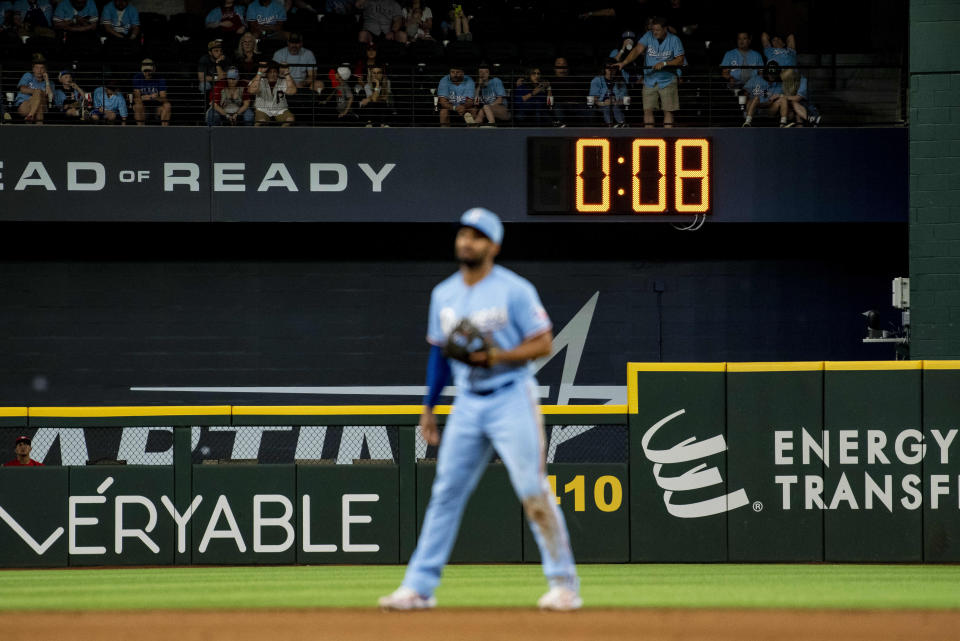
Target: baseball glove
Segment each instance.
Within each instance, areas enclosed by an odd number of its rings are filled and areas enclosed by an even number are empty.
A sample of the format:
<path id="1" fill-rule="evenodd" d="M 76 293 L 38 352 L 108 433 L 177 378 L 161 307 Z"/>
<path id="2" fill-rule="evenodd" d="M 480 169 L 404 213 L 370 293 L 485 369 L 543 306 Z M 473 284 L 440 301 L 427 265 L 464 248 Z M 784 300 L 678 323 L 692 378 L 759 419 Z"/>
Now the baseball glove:
<path id="1" fill-rule="evenodd" d="M 471 359 L 471 354 L 488 353 L 496 347 L 476 326 L 467 319 L 462 319 L 448 336 L 444 351 L 444 356 L 475 366 L 487 367 L 487 358 L 481 360 Z"/>

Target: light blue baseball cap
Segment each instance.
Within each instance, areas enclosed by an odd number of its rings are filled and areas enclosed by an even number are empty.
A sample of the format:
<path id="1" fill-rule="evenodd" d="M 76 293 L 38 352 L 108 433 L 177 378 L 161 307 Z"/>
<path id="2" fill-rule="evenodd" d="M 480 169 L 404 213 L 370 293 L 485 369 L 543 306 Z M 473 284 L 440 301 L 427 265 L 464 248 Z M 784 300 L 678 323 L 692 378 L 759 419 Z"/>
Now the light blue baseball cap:
<path id="1" fill-rule="evenodd" d="M 460 225 L 473 228 L 481 232 L 496 244 L 501 244 L 503 239 L 504 229 L 502 223 L 497 215 L 488 209 L 480 207 L 476 207 L 470 209 L 463 213 L 460 219 Z"/>

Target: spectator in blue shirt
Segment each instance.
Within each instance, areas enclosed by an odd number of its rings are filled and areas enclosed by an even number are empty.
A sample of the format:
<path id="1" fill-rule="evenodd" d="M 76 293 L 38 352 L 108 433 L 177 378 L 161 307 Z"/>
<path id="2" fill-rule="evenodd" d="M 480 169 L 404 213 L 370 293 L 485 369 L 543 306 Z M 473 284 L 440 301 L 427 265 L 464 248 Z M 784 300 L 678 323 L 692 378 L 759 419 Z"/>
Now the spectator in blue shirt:
<path id="1" fill-rule="evenodd" d="M 35 57 L 31 71 L 23 74 L 18 83 L 18 92 L 15 98 L 14 105 L 25 122 L 34 122 L 42 125 L 48 104 L 54 97 L 53 85 L 46 71 L 46 66 L 41 57 Z"/>
<path id="2" fill-rule="evenodd" d="M 783 94 L 789 109 L 794 114 L 794 123 L 799 126 L 807 122 L 819 123 L 819 117 L 813 118 L 809 112 L 807 78 L 800 74 L 796 74 L 799 79 L 796 94 L 792 95 Z"/>
<path id="3" fill-rule="evenodd" d="M 796 40 L 793 34 L 788 34 L 786 41 L 780 36 L 775 34 L 770 36 L 765 31 L 761 36 L 761 41 L 764 48 L 764 54 L 768 61 L 775 61 L 780 67 L 780 79 L 784 86 L 785 95 L 796 95 L 799 84 L 799 73 L 795 68 L 797 64 Z"/>
<path id="4" fill-rule="evenodd" d="M 769 61 L 766 66 L 762 75 L 756 75 L 745 84 L 744 89 L 748 95 L 745 121 L 742 127 L 751 127 L 753 116 L 758 106 L 766 107 L 771 116 L 779 112 L 780 120 L 780 127 L 791 127 L 793 123 L 787 123 L 788 103 L 783 94 L 783 89 L 779 82 L 780 72 L 779 65 L 774 61 Z"/>
<path id="5" fill-rule="evenodd" d="M 99 14 L 94 0 L 61 0 L 53 15 L 53 29 L 73 33 L 93 33 L 97 27 L 99 20 Z"/>
<path id="6" fill-rule="evenodd" d="M 750 48 L 751 40 L 749 32 L 738 32 L 737 37 L 737 47 L 726 52 L 721 63 L 722 75 L 727 81 L 728 87 L 736 91 L 742 90 L 746 82 L 763 70 L 764 62 L 760 53 Z M 756 67 L 755 70 L 749 67 Z"/>
<path id="7" fill-rule="evenodd" d="M 548 96 L 551 92 L 550 84 L 542 78 L 540 67 L 533 67 L 527 70 L 526 76 L 520 78 L 517 82 L 514 95 L 514 116 L 517 124 L 523 126 L 542 126 L 549 123 Z"/>
<path id="8" fill-rule="evenodd" d="M 673 112 L 679 109 L 678 85 L 677 76 L 680 67 L 684 64 L 685 54 L 683 46 L 679 38 L 667 30 L 667 21 L 661 17 L 657 17 L 652 20 L 651 30 L 642 36 L 640 40 L 623 61 L 617 63 L 621 69 L 629 64 L 641 54 L 645 54 L 645 69 L 643 95 L 644 123 L 646 127 L 654 127 L 654 110 L 662 109 L 664 113 L 664 127 L 672 127 L 674 120 Z"/>
<path id="9" fill-rule="evenodd" d="M 622 77 L 615 57 L 610 57 L 604 66 L 602 73 L 592 79 L 588 98 L 600 112 L 606 126 L 625 127 L 625 122 L 623 107 L 624 101 L 628 94 L 627 86 Z"/>
<path id="10" fill-rule="evenodd" d="M 90 119 L 94 121 L 104 120 L 108 122 L 115 122 L 119 116 L 122 125 L 126 125 L 126 119 L 128 115 L 126 102 L 123 97 L 117 90 L 116 86 L 108 84 L 95 89 L 92 97 L 93 105 L 90 115 Z"/>
<path id="11" fill-rule="evenodd" d="M 136 40 L 140 34 L 140 21 L 138 9 L 129 3 L 129 0 L 115 0 L 105 6 L 102 12 L 100 20 L 108 37 L 120 40 Z"/>
<path id="12" fill-rule="evenodd" d="M 286 39 L 287 35 L 283 28 L 288 17 L 283 3 L 278 0 L 255 0 L 247 6 L 246 16 L 247 26 L 258 38 L 277 39 Z"/>
<path id="13" fill-rule="evenodd" d="M 497 120 L 505 121 L 510 119 L 510 113 L 505 103 L 507 98 L 505 88 L 502 81 L 497 77 L 490 77 L 490 66 L 484 62 L 479 65 L 478 69 L 477 92 L 474 103 L 480 106 L 476 118 L 477 124 L 483 124 L 486 120 L 490 125 L 495 126 Z"/>
<path id="14" fill-rule="evenodd" d="M 436 92 L 440 123 L 443 128 L 450 125 L 450 112 L 453 111 L 457 114 L 462 116 L 467 124 L 474 124 L 477 111 L 474 105 L 475 85 L 473 79 L 465 75 L 462 66 L 452 65 L 449 74 L 440 80 Z"/>
<path id="15" fill-rule="evenodd" d="M 58 109 L 66 116 L 72 118 L 81 118 L 83 114 L 83 103 L 85 99 L 84 91 L 77 84 L 73 79 L 72 73 L 68 70 L 64 70 L 59 73 L 59 77 L 60 87 L 56 88 L 54 92 L 54 106 Z"/>
<path id="16" fill-rule="evenodd" d="M 156 69 L 155 64 L 152 59 L 144 59 L 141 64 L 141 72 L 133 76 L 133 108 L 135 120 L 138 125 L 145 125 L 147 107 L 155 107 L 162 126 L 169 126 L 172 108 L 167 96 L 167 84 L 165 80 L 154 76 Z"/>

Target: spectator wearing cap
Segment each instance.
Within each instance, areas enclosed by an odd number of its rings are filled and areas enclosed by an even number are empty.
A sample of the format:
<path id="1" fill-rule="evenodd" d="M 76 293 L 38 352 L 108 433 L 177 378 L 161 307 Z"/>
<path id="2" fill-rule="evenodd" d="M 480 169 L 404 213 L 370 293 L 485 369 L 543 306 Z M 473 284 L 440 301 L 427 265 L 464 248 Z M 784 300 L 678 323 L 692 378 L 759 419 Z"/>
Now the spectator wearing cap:
<path id="1" fill-rule="evenodd" d="M 272 60 L 263 63 L 248 88 L 249 94 L 255 96 L 255 126 L 274 121 L 288 127 L 295 119 L 294 114 L 290 112 L 287 100 L 287 95 L 294 95 L 297 91 L 296 85 L 289 76 L 289 69 Z"/>
<path id="2" fill-rule="evenodd" d="M 616 58 L 610 57 L 604 65 L 601 74 L 592 79 L 588 97 L 588 102 L 592 97 L 592 103 L 600 113 L 605 124 L 609 127 L 621 127 L 625 126 L 623 107 L 628 91 L 626 84 L 620 73 Z"/>
<path id="3" fill-rule="evenodd" d="M 287 46 L 276 51 L 273 56 L 273 60 L 281 64 L 287 64 L 290 68 L 290 77 L 296 84 L 298 89 L 304 89 L 320 91 L 323 87 L 322 81 L 318 80 L 316 70 L 316 59 L 314 53 L 309 49 L 303 46 L 303 39 L 300 33 L 290 33 L 287 42 Z"/>
<path id="4" fill-rule="evenodd" d="M 220 0 L 219 4 L 208 13 L 205 19 L 205 26 L 208 31 L 223 39 L 230 39 L 230 42 L 235 42 L 237 38 L 247 31 L 244 7 L 237 7 L 236 0 Z"/>
<path id="5" fill-rule="evenodd" d="M 622 69 L 642 54 L 645 55 L 645 69 L 643 95 L 644 123 L 646 127 L 654 127 L 654 110 L 662 109 L 664 116 L 664 127 L 672 127 L 674 120 L 673 113 L 679 109 L 678 81 L 678 73 L 685 60 L 685 51 L 679 38 L 667 30 L 667 21 L 661 17 L 657 17 L 652 20 L 652 27 L 624 59 L 617 64 Z"/>
<path id="6" fill-rule="evenodd" d="M 254 0 L 247 6 L 246 17 L 247 26 L 258 38 L 275 39 L 284 39 L 287 35 L 284 30 L 287 14 L 283 3 L 278 0 Z"/>
<path id="7" fill-rule="evenodd" d="M 43 57 L 38 55 L 34 60 L 31 71 L 23 74 L 18 83 L 18 93 L 15 98 L 14 105 L 25 122 L 30 122 L 42 124 L 48 104 L 54 100 L 53 84 L 48 75 Z"/>
<path id="8" fill-rule="evenodd" d="M 92 96 L 92 100 L 93 104 L 90 113 L 90 120 L 97 121 L 103 120 L 112 123 L 119 118 L 122 125 L 126 126 L 126 120 L 128 113 L 126 102 L 121 94 L 118 92 L 115 84 L 109 83 L 95 89 Z"/>
<path id="9" fill-rule="evenodd" d="M 479 106 L 476 116 L 476 123 L 481 124 L 487 122 L 492 126 L 496 125 L 497 120 L 506 121 L 510 119 L 510 113 L 505 103 L 507 99 L 506 91 L 501 79 L 491 75 L 490 65 L 484 62 L 479 65 L 478 70 L 477 86 L 475 104 Z"/>
<path id="10" fill-rule="evenodd" d="M 140 22 L 139 13 L 136 7 L 130 4 L 129 0 L 114 0 L 103 8 L 100 19 L 108 38 L 120 40 L 137 40 L 140 35 Z"/>
<path id="11" fill-rule="evenodd" d="M 214 86 L 210 108 L 207 113 L 207 126 L 232 125 L 252 125 L 254 121 L 254 112 L 250 104 L 250 94 L 246 91 L 247 83 L 240 79 L 238 68 L 232 67 L 226 71 L 225 80 L 218 81 Z"/>
<path id="12" fill-rule="evenodd" d="M 763 59 L 759 52 L 751 49 L 751 37 L 745 30 L 737 33 L 737 47 L 726 52 L 721 62 L 722 74 L 727 81 L 728 87 L 739 92 L 750 79 L 759 73 L 764 64 Z"/>
<path id="13" fill-rule="evenodd" d="M 754 114 L 758 107 L 765 107 L 770 115 L 780 114 L 780 127 L 789 127 L 795 123 L 789 122 L 787 117 L 790 107 L 783 94 L 783 89 L 780 83 L 780 69 L 776 61 L 768 61 L 762 74 L 757 74 L 746 83 L 744 89 L 748 95 L 748 100 L 746 108 L 746 116 L 742 127 L 751 127 Z"/>
<path id="14" fill-rule="evenodd" d="M 54 94 L 54 105 L 61 113 L 70 118 L 82 118 L 83 114 L 83 103 L 85 99 L 85 93 L 73 79 L 71 70 L 65 70 L 60 72 L 58 78 L 60 86 L 55 89 Z"/>
<path id="15" fill-rule="evenodd" d="M 618 63 L 625 59 L 636 44 L 637 38 L 635 32 L 629 30 L 622 33 L 621 38 L 621 45 L 619 49 L 615 49 L 610 52 L 609 57 L 613 57 Z M 629 79 L 629 72 L 625 72 L 624 77 Z"/>
<path id="16" fill-rule="evenodd" d="M 156 106 L 156 114 L 159 118 L 162 126 L 169 126 L 172 110 L 172 106 L 167 96 L 167 84 L 165 79 L 155 77 L 156 66 L 152 59 L 144 59 L 141 64 L 141 72 L 133 76 L 133 109 L 135 119 L 138 125 L 144 125 L 146 120 L 146 108 Z"/>
<path id="17" fill-rule="evenodd" d="M 32 439 L 27 436 L 23 435 L 16 438 L 14 450 L 15 458 L 3 465 L 9 467 L 30 467 L 43 466 L 43 464 L 31 458 L 30 455 L 32 448 Z"/>
<path id="18" fill-rule="evenodd" d="M 53 14 L 53 26 L 55 30 L 76 34 L 88 32 L 92 34 L 97 27 L 99 20 L 99 14 L 94 0 L 61 0 Z"/>
<path id="19" fill-rule="evenodd" d="M 358 35 L 359 43 L 371 43 L 377 37 L 381 36 L 389 40 L 399 39 L 405 42 L 406 34 L 402 6 L 395 0 L 356 0 L 356 6 L 362 10 L 362 27 Z M 398 36 L 402 31 L 402 35 Z"/>
<path id="20" fill-rule="evenodd" d="M 322 102 L 325 106 L 333 99 L 333 109 L 336 114 L 334 122 L 339 123 L 358 120 L 358 116 L 352 109 L 355 99 L 355 93 L 351 83 L 354 78 L 349 63 L 343 62 L 335 69 L 329 69 L 328 74 L 330 90 Z M 329 113 L 330 109 L 325 107 L 324 112 Z"/>
<path id="21" fill-rule="evenodd" d="M 476 95 L 475 84 L 472 78 L 465 75 L 462 66 L 454 64 L 450 67 L 449 74 L 440 80 L 436 92 L 440 124 L 443 128 L 450 125 L 450 115 L 451 111 L 461 116 L 467 124 L 474 124 L 477 111 L 474 104 L 474 96 Z"/>
<path id="22" fill-rule="evenodd" d="M 197 75 L 200 89 L 203 93 L 211 90 L 215 82 L 223 77 L 227 68 L 232 66 L 231 62 L 225 54 L 224 50 L 223 41 L 219 40 L 213 40 L 208 43 L 208 53 L 198 59 Z"/>

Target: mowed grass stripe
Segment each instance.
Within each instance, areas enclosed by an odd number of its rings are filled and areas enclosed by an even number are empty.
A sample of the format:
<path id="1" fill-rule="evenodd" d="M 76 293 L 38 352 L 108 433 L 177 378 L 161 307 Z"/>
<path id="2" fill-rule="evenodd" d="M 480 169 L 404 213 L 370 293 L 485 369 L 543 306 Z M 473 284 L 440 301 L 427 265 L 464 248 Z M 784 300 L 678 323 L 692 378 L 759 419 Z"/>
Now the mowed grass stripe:
<path id="1" fill-rule="evenodd" d="M 960 567 L 926 565 L 657 565 L 581 565 L 582 591 L 587 607 L 829 608 L 854 609 L 960 609 Z M 0 610 L 92 610 L 374 607 L 376 597 L 394 589 L 404 574 L 401 566 L 286 566 L 278 567 L 181 567 L 138 569 L 0 570 Z M 441 607 L 532 607 L 546 586 L 538 565 L 531 565 L 449 566 L 437 595 Z"/>

